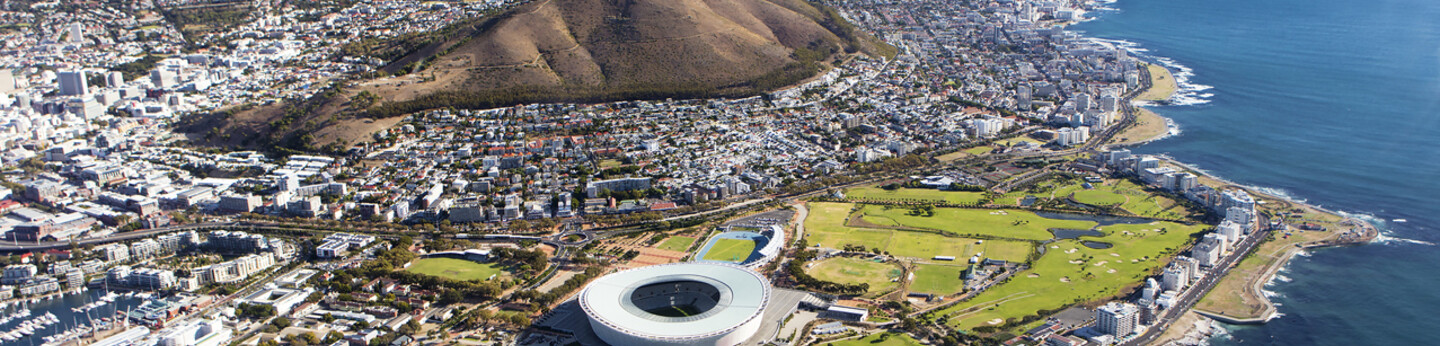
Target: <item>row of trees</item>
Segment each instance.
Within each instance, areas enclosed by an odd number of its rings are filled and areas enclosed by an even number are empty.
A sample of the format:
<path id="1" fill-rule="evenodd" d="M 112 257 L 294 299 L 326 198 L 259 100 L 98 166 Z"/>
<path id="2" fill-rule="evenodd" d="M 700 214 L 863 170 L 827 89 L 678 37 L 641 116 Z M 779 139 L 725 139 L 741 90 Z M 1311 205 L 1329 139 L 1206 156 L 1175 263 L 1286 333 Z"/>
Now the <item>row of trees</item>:
<path id="1" fill-rule="evenodd" d="M 587 267 L 583 273 L 574 276 L 567 280 L 561 285 L 545 293 L 540 293 L 534 290 L 529 290 L 519 291 L 512 294 L 512 298 L 521 299 L 544 305 L 549 305 L 554 303 L 558 300 L 567 296 L 572 292 L 578 289 L 590 280 L 602 274 L 605 271 L 599 267 Z"/>

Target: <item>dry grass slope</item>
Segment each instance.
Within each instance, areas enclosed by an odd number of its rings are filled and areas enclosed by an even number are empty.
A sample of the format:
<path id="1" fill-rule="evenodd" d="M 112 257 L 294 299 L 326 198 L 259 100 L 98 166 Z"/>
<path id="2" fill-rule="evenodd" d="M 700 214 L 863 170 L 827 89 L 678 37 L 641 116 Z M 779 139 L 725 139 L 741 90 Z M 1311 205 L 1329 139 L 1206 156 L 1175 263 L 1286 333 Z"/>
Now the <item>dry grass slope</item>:
<path id="1" fill-rule="evenodd" d="M 411 112 L 444 107 L 485 108 L 537 102 L 599 102 L 624 99 L 654 99 L 753 95 L 805 80 L 852 52 L 879 56 L 893 54 L 894 48 L 850 26 L 831 9 L 816 6 L 804 0 L 540 0 L 485 19 L 468 21 L 432 33 L 403 36 L 390 41 L 368 40 L 346 47 L 346 54 L 370 54 L 391 61 L 382 74 L 305 102 L 291 101 L 288 107 L 266 106 L 232 110 L 188 120 L 182 125 L 197 145 L 320 150 L 332 142 L 355 143 L 367 140 L 375 128 Z M 363 91 L 378 97 L 361 105 L 350 101 Z"/>

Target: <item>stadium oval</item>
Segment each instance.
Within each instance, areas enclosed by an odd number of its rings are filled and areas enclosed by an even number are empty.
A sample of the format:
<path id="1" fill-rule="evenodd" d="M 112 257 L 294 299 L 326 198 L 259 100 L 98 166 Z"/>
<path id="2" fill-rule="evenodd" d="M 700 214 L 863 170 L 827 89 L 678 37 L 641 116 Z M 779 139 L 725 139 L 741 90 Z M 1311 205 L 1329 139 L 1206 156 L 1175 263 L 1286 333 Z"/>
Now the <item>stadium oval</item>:
<path id="1" fill-rule="evenodd" d="M 772 288 L 769 281 L 759 274 L 741 266 L 725 263 L 691 262 L 649 266 L 618 272 L 599 278 L 587 286 L 579 295 L 578 302 L 585 312 L 596 335 L 611 345 L 736 345 L 750 338 L 760 328 L 762 315 L 770 297 Z"/>

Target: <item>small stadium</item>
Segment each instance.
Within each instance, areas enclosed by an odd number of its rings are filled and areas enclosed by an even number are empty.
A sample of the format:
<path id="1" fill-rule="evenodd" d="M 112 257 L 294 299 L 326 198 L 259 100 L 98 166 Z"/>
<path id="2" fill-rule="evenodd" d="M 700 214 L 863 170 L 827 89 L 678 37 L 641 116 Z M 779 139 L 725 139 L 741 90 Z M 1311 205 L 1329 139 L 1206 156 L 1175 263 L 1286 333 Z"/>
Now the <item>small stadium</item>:
<path id="1" fill-rule="evenodd" d="M 732 227 L 708 240 L 706 244 L 694 255 L 694 261 L 701 262 L 723 262 L 736 264 L 752 268 L 762 266 L 775 258 L 784 245 L 784 231 L 779 225 L 772 225 L 761 228 L 757 231 L 745 230 L 738 230 Z"/>

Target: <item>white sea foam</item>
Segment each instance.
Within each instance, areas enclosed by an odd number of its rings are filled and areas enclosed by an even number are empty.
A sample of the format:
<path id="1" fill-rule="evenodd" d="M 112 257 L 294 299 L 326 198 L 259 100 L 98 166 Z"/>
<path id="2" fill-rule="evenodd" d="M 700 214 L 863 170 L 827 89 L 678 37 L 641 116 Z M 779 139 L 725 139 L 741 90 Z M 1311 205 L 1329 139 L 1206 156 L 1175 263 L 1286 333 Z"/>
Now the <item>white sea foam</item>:
<path id="1" fill-rule="evenodd" d="M 1286 276 L 1277 274 L 1274 279 L 1276 281 L 1283 283 L 1287 283 L 1292 282 L 1292 279 Z"/>
<path id="2" fill-rule="evenodd" d="M 1268 298 L 1280 298 L 1284 297 L 1282 294 L 1268 290 L 1264 290 L 1262 289 L 1261 291 L 1264 296 Z"/>
<path id="3" fill-rule="evenodd" d="M 1374 243 L 1377 243 L 1389 245 L 1398 244 L 1409 244 L 1431 246 L 1437 245 L 1435 243 L 1421 240 L 1402 238 L 1387 235 L 1385 231 L 1376 236 Z"/>

